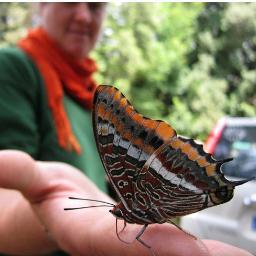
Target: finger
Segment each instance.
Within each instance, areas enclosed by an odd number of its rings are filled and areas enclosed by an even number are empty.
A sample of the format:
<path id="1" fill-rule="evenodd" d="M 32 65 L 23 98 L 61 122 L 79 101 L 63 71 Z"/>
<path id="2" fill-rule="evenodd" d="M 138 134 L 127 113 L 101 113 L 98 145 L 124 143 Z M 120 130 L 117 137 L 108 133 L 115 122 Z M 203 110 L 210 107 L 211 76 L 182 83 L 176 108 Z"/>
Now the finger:
<path id="1" fill-rule="evenodd" d="M 155 224 L 150 226 L 150 228 L 144 237 L 148 240 L 153 239 L 152 243 L 155 244 L 156 252 L 161 251 L 160 255 L 177 256 L 211 256 L 206 246 L 202 242 L 201 240 L 194 237 L 184 232 L 173 225 L 167 224 Z"/>
<path id="2" fill-rule="evenodd" d="M 45 182 L 43 182 L 43 179 L 38 168 L 38 164 L 26 153 L 21 151 L 13 150 L 2 150 L 0 153 L 0 169 L 2 170 L 0 173 L 0 187 L 6 189 L 17 190 L 23 194 L 28 200 L 33 200 L 39 197 L 40 194 L 39 191 L 44 191 L 46 186 Z M 40 184 L 40 186 L 37 186 L 37 190 L 30 190 L 36 185 Z"/>
<path id="3" fill-rule="evenodd" d="M 249 253 L 249 252 L 234 246 L 217 241 L 211 240 L 203 240 L 204 243 L 208 249 L 211 253 L 212 256 L 249 256 L 253 256 L 253 254 Z"/>
<path id="4" fill-rule="evenodd" d="M 0 177 L 0 187 L 10 189 L 15 189 L 21 191 L 25 189 L 30 185 L 36 174 L 35 169 L 35 161 L 27 154 L 23 152 L 14 150 L 2 150 L 0 153 L 0 170 L 1 168 Z"/>
<path id="5" fill-rule="evenodd" d="M 62 192 L 67 191 L 67 196 L 75 196 L 74 194 L 70 194 L 72 190 L 76 191 L 77 196 L 82 196 L 83 195 L 82 190 L 93 191 L 99 197 L 102 195 L 94 184 L 79 171 L 75 168 L 67 164 L 54 162 L 38 162 L 34 160 L 27 154 L 23 152 L 15 150 L 2 150 L 0 153 L 0 187 L 8 189 L 13 189 L 18 190 L 24 194 L 29 201 L 37 201 L 50 194 L 52 194 L 57 191 Z M 79 191 L 82 193 L 79 195 Z"/>
<path id="6" fill-rule="evenodd" d="M 112 253 L 118 256 L 120 252 L 120 254 L 125 255 L 153 255 L 170 256 L 210 256 L 210 255 L 205 245 L 198 239 L 196 239 L 173 226 L 169 224 L 155 224 L 149 225 L 141 237 L 144 243 L 151 247 L 150 249 L 138 242 L 139 241 L 134 240 L 136 236 L 140 231 L 142 227 L 141 225 L 136 225 L 132 224 L 127 226 L 124 231 L 120 234 L 122 239 L 128 242 L 132 242 L 130 244 L 126 244 L 118 239 L 115 232 L 115 226 L 114 222 L 111 218 L 113 216 L 105 217 L 110 219 L 105 223 L 102 223 L 103 217 L 97 222 L 95 222 L 94 227 L 96 233 L 95 237 L 100 237 L 104 236 L 109 239 L 101 240 L 98 244 L 107 251 L 116 250 Z M 113 242 L 109 243 L 110 239 Z"/>

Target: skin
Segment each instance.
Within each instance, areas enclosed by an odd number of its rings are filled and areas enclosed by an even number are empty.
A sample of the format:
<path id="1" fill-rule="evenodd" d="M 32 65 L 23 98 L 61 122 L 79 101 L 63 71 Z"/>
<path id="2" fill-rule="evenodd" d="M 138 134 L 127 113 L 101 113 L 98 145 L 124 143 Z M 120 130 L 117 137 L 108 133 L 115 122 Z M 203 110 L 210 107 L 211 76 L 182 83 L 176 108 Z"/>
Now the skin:
<path id="1" fill-rule="evenodd" d="M 94 47 L 97 41 L 105 14 L 105 4 L 101 3 L 40 3 L 39 8 L 41 19 L 41 25 L 51 38 L 55 40 L 62 48 L 65 52 L 69 54 L 75 58 L 82 58 L 87 56 Z"/>
<path id="2" fill-rule="evenodd" d="M 4 206 L 1 210 L 0 227 L 0 233 L 6 236 L 1 236 L 0 251 L 10 254 L 38 255 L 38 251 L 49 252 L 57 248 L 62 248 L 71 255 L 142 255 L 150 255 L 150 251 L 136 241 L 128 245 L 118 240 L 115 231 L 115 218 L 108 212 L 108 208 L 98 208 L 70 211 L 64 211 L 65 207 L 90 206 L 92 202 L 82 201 L 72 201 L 67 198 L 73 196 L 103 200 L 109 202 L 113 202 L 108 196 L 104 194 L 85 176 L 81 172 L 70 165 L 54 162 L 39 162 L 32 159 L 29 155 L 18 151 L 5 150 L 0 152 L 0 183 L 1 191 L 0 204 Z M 163 256 L 224 256 L 247 256 L 252 255 L 241 249 L 215 241 L 201 241 L 186 234 L 170 224 L 150 225 L 141 238 L 153 247 L 155 254 Z M 132 241 L 142 227 L 137 225 L 132 225 L 121 234 L 126 241 Z M 8 198 L 2 196 L 6 193 L 10 194 Z M 118 228 L 122 229 L 122 222 Z"/>

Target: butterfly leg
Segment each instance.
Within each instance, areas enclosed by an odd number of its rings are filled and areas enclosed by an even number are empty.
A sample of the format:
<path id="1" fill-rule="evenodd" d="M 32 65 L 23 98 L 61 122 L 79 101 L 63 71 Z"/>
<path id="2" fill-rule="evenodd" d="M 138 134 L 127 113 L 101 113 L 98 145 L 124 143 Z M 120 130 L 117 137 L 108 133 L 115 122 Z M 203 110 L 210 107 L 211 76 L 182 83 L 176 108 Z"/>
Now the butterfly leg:
<path id="1" fill-rule="evenodd" d="M 126 221 L 124 219 L 124 224 L 122 230 L 118 233 L 122 233 L 126 227 Z"/>
<path id="2" fill-rule="evenodd" d="M 116 219 L 116 234 L 118 238 L 121 242 L 123 242 L 127 244 L 131 244 L 132 243 L 136 240 L 137 240 L 141 243 L 148 248 L 149 248 L 151 247 L 147 245 L 144 241 L 140 239 L 140 237 L 144 232 L 147 226 L 148 225 L 144 225 L 143 227 L 138 234 L 137 234 L 135 239 L 131 242 L 124 241 L 120 236 L 121 232 L 122 233 L 126 226 L 126 222 L 124 220 L 124 225 L 121 231 L 118 231 L 118 224 L 117 226 L 118 219 Z"/>
<path id="3" fill-rule="evenodd" d="M 181 227 L 171 220 L 167 221 L 172 224 L 177 227 L 177 228 L 183 232 L 187 235 L 188 235 L 194 239 L 197 240 L 198 238 L 192 234 L 185 230 L 181 228 Z"/>
<path id="4" fill-rule="evenodd" d="M 136 237 L 136 241 L 137 239 L 141 244 L 150 249 L 151 247 L 148 245 L 141 239 L 139 238 L 142 236 L 148 225 L 149 224 L 145 224 L 137 235 Z"/>
<path id="5" fill-rule="evenodd" d="M 150 252 L 152 256 L 157 256 L 153 250 L 152 250 L 151 246 L 150 246 L 146 243 L 140 238 L 142 236 L 146 229 L 148 225 L 149 224 L 145 224 L 137 235 L 136 238 L 137 241 L 139 242 L 148 249 L 149 249 Z"/>
<path id="6" fill-rule="evenodd" d="M 127 244 L 131 244 L 133 242 L 128 242 L 123 240 L 120 236 L 120 233 L 122 233 L 126 226 L 126 221 L 124 221 L 124 225 L 121 231 L 119 233 L 118 229 L 118 225 L 117 224 L 118 220 L 116 217 L 116 234 L 118 238 L 121 242 L 123 242 Z"/>
<path id="7" fill-rule="evenodd" d="M 124 220 L 124 225 L 121 231 L 119 233 L 118 228 L 118 224 L 117 226 L 118 219 L 116 219 L 116 234 L 118 238 L 120 241 L 125 243 L 126 244 L 132 244 L 136 239 L 139 242 L 148 249 L 149 249 L 152 256 L 156 256 L 156 255 L 153 251 L 151 247 L 140 238 L 142 236 L 146 229 L 148 225 L 149 224 L 145 224 L 136 236 L 136 237 L 132 242 L 128 242 L 124 240 L 120 237 L 120 233 L 124 230 L 126 226 L 126 222 Z"/>

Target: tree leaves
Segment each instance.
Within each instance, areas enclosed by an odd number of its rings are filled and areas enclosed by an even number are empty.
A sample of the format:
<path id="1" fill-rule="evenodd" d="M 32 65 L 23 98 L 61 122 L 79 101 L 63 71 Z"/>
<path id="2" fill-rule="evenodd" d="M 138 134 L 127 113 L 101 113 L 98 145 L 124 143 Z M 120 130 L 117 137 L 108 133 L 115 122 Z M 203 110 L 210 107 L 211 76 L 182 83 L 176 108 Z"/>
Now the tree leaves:
<path id="1" fill-rule="evenodd" d="M 97 59 L 100 73 L 96 76 L 99 83 L 113 84 L 120 88 L 140 112 L 149 117 L 168 121 L 177 129 L 178 133 L 204 140 L 212 127 L 219 118 L 225 115 L 240 116 L 256 116 L 256 21 L 255 17 L 256 3 L 169 3 L 165 2 L 145 3 L 133 3 L 108 3 L 108 13 L 100 42 L 92 56 Z M 0 17 L 3 21 L 0 30 L 0 43 L 4 45 L 15 42 L 26 29 L 29 24 L 28 19 L 18 20 L 18 17 L 29 17 L 30 7 L 29 3 L 0 3 Z M 17 16 L 17 12 L 23 14 Z"/>

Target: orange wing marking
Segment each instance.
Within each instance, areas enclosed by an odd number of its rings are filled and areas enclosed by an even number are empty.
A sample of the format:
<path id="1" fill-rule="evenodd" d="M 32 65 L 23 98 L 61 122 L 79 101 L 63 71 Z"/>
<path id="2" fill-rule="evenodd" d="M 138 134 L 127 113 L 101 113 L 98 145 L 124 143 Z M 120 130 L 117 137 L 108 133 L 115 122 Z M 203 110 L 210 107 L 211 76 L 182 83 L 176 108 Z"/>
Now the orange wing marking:
<path id="1" fill-rule="evenodd" d="M 169 140 L 172 137 L 176 136 L 176 133 L 174 129 L 173 129 L 167 124 L 163 122 L 161 122 L 157 128 L 156 131 L 157 135 L 165 141 Z"/>
<path id="2" fill-rule="evenodd" d="M 192 147 L 191 148 L 191 149 L 189 153 L 188 154 L 188 158 L 193 161 L 194 161 L 199 158 L 201 157 L 198 153 L 196 149 Z"/>
<path id="3" fill-rule="evenodd" d="M 98 116 L 100 116 L 102 119 L 104 117 L 105 113 L 106 112 L 105 107 L 103 103 L 100 103 L 98 106 L 97 112 Z"/>
<path id="4" fill-rule="evenodd" d="M 206 159 L 205 157 L 201 157 L 201 158 L 197 160 L 197 162 L 200 166 L 201 167 L 205 167 L 209 165 L 209 163 Z"/>
<path id="5" fill-rule="evenodd" d="M 214 176 L 216 173 L 216 164 L 212 164 L 206 167 L 206 172 L 208 176 Z"/>
<path id="6" fill-rule="evenodd" d="M 172 148 L 177 149 L 181 149 L 183 144 L 185 143 L 180 140 L 181 139 L 176 138 L 172 140 L 170 144 L 171 144 Z"/>

